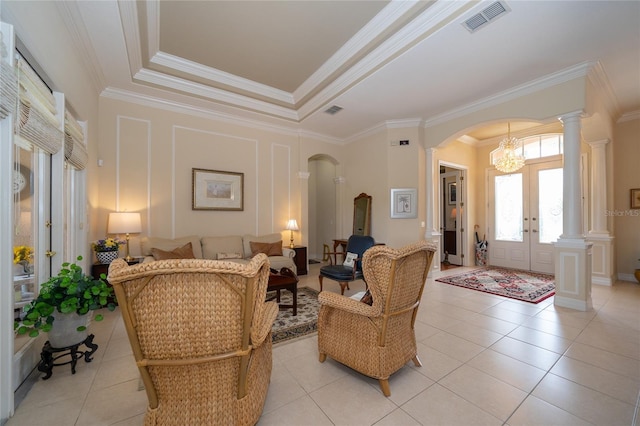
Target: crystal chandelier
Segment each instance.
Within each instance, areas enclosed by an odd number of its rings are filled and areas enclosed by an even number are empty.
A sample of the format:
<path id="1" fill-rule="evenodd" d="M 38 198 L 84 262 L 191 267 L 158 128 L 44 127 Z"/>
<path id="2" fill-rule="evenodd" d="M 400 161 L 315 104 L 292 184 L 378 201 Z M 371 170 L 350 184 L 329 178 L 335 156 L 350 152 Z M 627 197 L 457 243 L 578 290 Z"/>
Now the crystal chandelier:
<path id="1" fill-rule="evenodd" d="M 518 170 L 524 166 L 525 159 L 520 152 L 519 154 L 521 145 L 519 140 L 510 136 L 510 123 L 508 123 L 508 136 L 500 142 L 499 148 L 502 152 L 502 154 L 495 164 L 496 169 L 505 173 L 511 173 Z"/>

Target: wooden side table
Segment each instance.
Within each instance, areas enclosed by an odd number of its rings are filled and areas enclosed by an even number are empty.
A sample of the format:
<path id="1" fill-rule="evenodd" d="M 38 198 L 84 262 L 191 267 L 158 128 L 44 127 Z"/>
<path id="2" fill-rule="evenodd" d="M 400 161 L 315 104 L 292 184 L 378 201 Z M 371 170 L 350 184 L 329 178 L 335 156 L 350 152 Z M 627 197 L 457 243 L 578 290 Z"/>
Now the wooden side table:
<path id="1" fill-rule="evenodd" d="M 100 279 L 100 275 L 103 274 L 108 275 L 109 264 L 94 263 L 91 268 L 91 274 L 94 279 Z M 127 262 L 130 266 L 141 262 L 137 259 L 133 259 L 132 261 Z M 114 292 L 112 300 L 108 300 L 111 302 L 112 301 L 117 304 L 117 301 L 115 297 L 115 292 Z M 105 280 L 110 287 L 112 287 L 108 280 Z"/>
<path id="2" fill-rule="evenodd" d="M 297 270 L 297 275 L 305 275 L 308 273 L 307 266 L 307 246 L 301 246 L 297 245 L 292 248 L 295 252 L 294 262 L 296 266 Z"/>
<path id="3" fill-rule="evenodd" d="M 103 272 L 106 276 L 108 273 L 108 269 L 110 264 L 94 263 L 91 268 L 91 275 L 92 275 L 94 279 L 99 279 L 101 274 L 103 274 Z M 139 263 L 139 260 L 135 259 L 126 263 L 130 264 L 128 265 L 133 265 Z"/>

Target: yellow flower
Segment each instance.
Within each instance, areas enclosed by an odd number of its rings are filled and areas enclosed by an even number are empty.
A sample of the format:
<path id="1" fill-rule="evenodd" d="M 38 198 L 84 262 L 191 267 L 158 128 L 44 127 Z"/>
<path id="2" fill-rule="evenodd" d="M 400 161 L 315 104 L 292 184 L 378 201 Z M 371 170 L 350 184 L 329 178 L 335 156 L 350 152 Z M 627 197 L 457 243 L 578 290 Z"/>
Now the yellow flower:
<path id="1" fill-rule="evenodd" d="M 13 263 L 16 264 L 23 262 L 31 263 L 34 255 L 33 248 L 28 246 L 15 246 L 13 250 L 14 256 Z"/>

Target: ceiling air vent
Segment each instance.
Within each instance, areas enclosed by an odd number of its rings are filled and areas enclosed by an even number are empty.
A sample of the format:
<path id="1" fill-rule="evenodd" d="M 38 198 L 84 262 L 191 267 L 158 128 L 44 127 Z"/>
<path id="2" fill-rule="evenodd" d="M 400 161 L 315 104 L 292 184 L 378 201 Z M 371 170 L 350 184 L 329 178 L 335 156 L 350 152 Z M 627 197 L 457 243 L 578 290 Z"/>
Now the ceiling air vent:
<path id="1" fill-rule="evenodd" d="M 333 115 L 342 110 L 343 108 L 339 106 L 335 105 L 331 106 L 331 107 L 324 111 L 325 112 L 331 115 Z"/>
<path id="2" fill-rule="evenodd" d="M 501 16 L 511 10 L 503 1 L 499 1 L 493 3 L 477 14 L 464 21 L 463 25 L 469 32 L 474 32 L 485 25 Z"/>

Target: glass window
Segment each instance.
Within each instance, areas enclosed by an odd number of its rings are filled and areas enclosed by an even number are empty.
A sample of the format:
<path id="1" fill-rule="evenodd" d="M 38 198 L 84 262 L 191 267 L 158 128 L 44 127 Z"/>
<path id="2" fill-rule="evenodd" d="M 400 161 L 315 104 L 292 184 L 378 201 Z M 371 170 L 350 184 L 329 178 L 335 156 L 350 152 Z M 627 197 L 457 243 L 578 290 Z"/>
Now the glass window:
<path id="1" fill-rule="evenodd" d="M 560 134 L 548 134 L 544 135 L 540 135 L 524 138 L 520 139 L 521 147 L 525 159 L 533 159 L 547 157 L 562 154 L 562 150 L 563 136 Z M 501 156 L 503 151 L 497 148 L 490 153 L 491 164 L 494 165 Z"/>
<path id="2" fill-rule="evenodd" d="M 538 197 L 539 203 L 539 210 L 538 214 L 539 220 L 539 243 L 548 243 L 555 242 L 562 233 L 563 225 L 563 168 L 557 168 L 555 169 L 541 170 L 538 174 L 538 183 L 539 193 Z"/>

